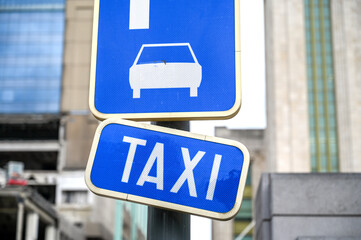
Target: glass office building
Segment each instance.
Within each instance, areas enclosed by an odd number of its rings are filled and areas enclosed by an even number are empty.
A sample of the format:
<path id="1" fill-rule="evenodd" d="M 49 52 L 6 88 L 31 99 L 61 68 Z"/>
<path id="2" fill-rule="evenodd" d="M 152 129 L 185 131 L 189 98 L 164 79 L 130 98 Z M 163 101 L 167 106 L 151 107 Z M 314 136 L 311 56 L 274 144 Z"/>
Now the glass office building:
<path id="1" fill-rule="evenodd" d="M 313 172 L 337 172 L 339 169 L 336 112 L 335 85 L 333 63 L 332 41 L 331 16 L 330 0 L 305 0 L 306 41 L 307 55 L 308 97 L 309 120 L 310 126 L 310 136 L 311 164 Z"/>
<path id="2" fill-rule="evenodd" d="M 65 0 L 0 0 L 0 114 L 51 114 L 60 112 L 61 85 L 62 73 L 62 62 L 64 43 L 65 7 Z"/>

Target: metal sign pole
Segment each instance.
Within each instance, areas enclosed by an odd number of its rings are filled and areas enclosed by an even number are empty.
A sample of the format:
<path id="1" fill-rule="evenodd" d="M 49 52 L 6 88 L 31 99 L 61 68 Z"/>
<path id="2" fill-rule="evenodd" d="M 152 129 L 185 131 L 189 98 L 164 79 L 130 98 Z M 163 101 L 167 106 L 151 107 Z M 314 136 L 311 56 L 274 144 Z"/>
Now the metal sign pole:
<path id="1" fill-rule="evenodd" d="M 170 240 L 168 239 L 177 240 L 190 240 L 190 215 L 173 211 L 165 210 L 148 206 L 148 221 L 147 230 L 148 240 Z M 160 126 L 177 129 L 189 131 L 190 127 L 189 121 L 176 121 L 172 122 L 153 122 L 153 124 Z"/>

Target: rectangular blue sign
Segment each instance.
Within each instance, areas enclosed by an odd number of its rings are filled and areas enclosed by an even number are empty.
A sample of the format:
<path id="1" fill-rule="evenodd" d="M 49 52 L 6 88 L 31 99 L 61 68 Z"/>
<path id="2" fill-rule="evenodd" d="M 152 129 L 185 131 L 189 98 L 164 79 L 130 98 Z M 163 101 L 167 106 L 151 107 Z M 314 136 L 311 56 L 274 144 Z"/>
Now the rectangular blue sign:
<path id="1" fill-rule="evenodd" d="M 217 219 L 228 219 L 233 217 L 238 211 L 241 205 L 242 197 L 249 164 L 249 157 L 247 149 L 241 144 L 234 141 L 194 134 L 188 132 L 116 119 L 109 119 L 100 124 L 97 130 L 86 170 L 86 182 L 90 190 L 97 194 L 106 196 L 174 210 Z"/>
<path id="2" fill-rule="evenodd" d="M 239 0 L 165 0 L 161 1 L 139 0 L 95 0 L 90 97 L 89 102 L 92 113 L 99 119 L 105 119 L 116 116 L 127 119 L 216 119 L 233 117 L 238 111 L 241 103 L 240 68 Z"/>

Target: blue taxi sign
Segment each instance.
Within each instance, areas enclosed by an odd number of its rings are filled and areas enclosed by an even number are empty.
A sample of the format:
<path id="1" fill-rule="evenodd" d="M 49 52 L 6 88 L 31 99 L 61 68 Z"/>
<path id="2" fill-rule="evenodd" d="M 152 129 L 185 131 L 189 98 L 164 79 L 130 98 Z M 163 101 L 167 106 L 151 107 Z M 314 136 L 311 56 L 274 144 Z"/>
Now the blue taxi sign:
<path id="1" fill-rule="evenodd" d="M 240 208 L 249 164 L 249 155 L 247 149 L 241 144 L 235 141 L 205 136 L 177 130 L 127 121 L 113 118 L 102 122 L 96 132 L 86 170 L 86 183 L 90 190 L 100 195 L 154 206 L 221 220 L 233 218 Z"/>
<path id="2" fill-rule="evenodd" d="M 203 119 L 221 119 L 230 118 L 238 113 L 241 103 L 240 65 L 240 0 L 175 0 L 154 1 L 146 0 L 95 0 L 89 103 L 90 108 L 95 117 L 102 120 L 112 117 L 117 117 L 134 120 L 180 120 Z"/>

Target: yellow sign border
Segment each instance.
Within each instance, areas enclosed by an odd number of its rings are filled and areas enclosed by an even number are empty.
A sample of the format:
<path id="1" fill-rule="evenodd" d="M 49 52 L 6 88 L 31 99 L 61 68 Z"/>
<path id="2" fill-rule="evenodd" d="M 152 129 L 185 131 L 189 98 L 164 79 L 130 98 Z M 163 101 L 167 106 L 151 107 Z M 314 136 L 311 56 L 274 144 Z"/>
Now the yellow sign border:
<path id="1" fill-rule="evenodd" d="M 98 127 L 95 133 L 90 154 L 85 172 L 85 182 L 89 189 L 94 193 L 101 196 L 114 198 L 157 207 L 191 214 L 215 219 L 220 220 L 228 220 L 234 217 L 238 212 L 241 206 L 250 162 L 249 152 L 245 146 L 237 141 L 214 137 L 207 136 L 179 130 L 141 123 L 124 120 L 117 118 L 111 118 L 101 123 Z M 110 124 L 117 124 L 164 133 L 179 136 L 196 139 L 204 141 L 217 143 L 235 147 L 241 150 L 244 156 L 244 158 L 241 175 L 240 182 L 239 182 L 235 204 L 229 212 L 223 213 L 209 211 L 195 208 L 158 200 L 138 196 L 104 189 L 96 187 L 91 181 L 91 173 L 98 145 L 101 134 L 105 126 Z"/>
<path id="2" fill-rule="evenodd" d="M 95 106 L 95 92 L 96 70 L 98 35 L 99 11 L 100 0 L 95 0 L 94 3 L 93 28 L 92 45 L 90 78 L 89 95 L 89 106 L 90 110 L 95 117 L 100 120 L 103 120 L 114 117 L 137 121 L 171 121 L 194 120 L 207 120 L 228 119 L 234 117 L 240 110 L 242 100 L 241 81 L 241 55 L 240 32 L 240 0 L 235 0 L 235 70 L 236 92 L 236 97 L 234 105 L 229 110 L 223 111 L 197 112 L 172 112 L 150 113 L 119 113 L 121 114 L 113 113 L 103 113 L 98 111 Z"/>

